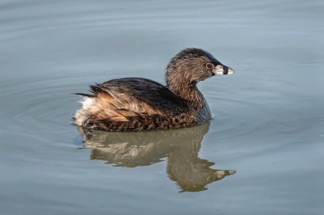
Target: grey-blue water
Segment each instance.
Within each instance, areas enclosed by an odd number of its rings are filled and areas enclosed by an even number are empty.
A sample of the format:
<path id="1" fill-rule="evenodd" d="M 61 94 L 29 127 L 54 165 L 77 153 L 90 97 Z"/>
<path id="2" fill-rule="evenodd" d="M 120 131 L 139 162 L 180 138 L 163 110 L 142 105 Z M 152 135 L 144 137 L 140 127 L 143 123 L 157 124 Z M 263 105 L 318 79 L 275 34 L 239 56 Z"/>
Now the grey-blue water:
<path id="1" fill-rule="evenodd" d="M 0 5 L 0 215 L 115 214 L 220 214 L 224 215 L 243 214 L 268 214 L 319 215 L 324 214 L 324 83 L 324 3 L 320 0 L 300 1 L 279 0 L 245 1 L 105 1 L 1 0 Z M 91 138 L 84 137 L 71 122 L 74 111 L 79 108 L 79 98 L 73 92 L 87 92 L 88 85 L 114 78 L 141 76 L 164 83 L 164 69 L 170 58 L 184 47 L 199 47 L 213 53 L 219 60 L 237 71 L 236 75 L 215 77 L 198 84 L 214 114 L 212 122 L 199 127 L 170 131 L 129 134 L 99 132 Z"/>

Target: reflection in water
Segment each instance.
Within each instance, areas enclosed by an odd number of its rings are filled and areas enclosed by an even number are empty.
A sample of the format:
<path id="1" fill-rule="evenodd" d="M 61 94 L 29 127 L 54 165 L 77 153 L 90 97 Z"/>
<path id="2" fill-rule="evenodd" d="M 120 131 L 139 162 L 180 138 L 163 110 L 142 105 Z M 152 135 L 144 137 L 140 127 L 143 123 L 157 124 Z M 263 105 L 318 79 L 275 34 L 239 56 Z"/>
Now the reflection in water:
<path id="1" fill-rule="evenodd" d="M 198 155 L 203 137 L 208 131 L 210 123 L 202 125 L 190 128 L 163 131 L 143 132 L 108 132 L 96 131 L 90 134 L 84 132 L 80 127 L 79 131 L 83 134 L 86 147 L 92 148 L 91 159 L 104 160 L 108 163 L 116 166 L 133 167 L 150 165 L 158 162 L 167 157 L 167 171 L 169 178 L 177 182 L 183 191 L 199 191 L 206 190 L 205 185 L 221 179 L 228 175 L 234 174 L 236 170 L 222 170 L 209 168 L 215 163 L 199 158 Z"/>

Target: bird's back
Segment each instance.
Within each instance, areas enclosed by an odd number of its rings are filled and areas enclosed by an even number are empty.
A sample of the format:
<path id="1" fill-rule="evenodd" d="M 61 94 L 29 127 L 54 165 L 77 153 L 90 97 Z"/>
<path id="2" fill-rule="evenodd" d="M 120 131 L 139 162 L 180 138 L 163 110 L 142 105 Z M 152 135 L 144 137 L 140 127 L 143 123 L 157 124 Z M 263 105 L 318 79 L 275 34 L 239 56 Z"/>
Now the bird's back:
<path id="1" fill-rule="evenodd" d="M 148 79 L 140 78 L 124 78 L 111 80 L 100 84 L 90 86 L 92 94 L 81 94 L 84 98 L 82 102 L 83 106 L 81 110 L 77 111 L 75 115 L 75 120 L 76 124 L 88 128 L 111 131 L 135 131 L 159 129 L 179 128 L 186 127 L 197 124 L 196 114 L 189 109 L 188 102 L 172 93 L 168 88 L 158 83 Z"/>

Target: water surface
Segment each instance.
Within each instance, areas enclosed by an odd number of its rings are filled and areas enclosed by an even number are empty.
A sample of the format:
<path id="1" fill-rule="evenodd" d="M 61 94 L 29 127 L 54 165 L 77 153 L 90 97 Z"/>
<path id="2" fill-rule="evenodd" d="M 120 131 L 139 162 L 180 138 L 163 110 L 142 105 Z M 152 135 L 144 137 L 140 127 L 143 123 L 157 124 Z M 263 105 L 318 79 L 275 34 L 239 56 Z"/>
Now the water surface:
<path id="1" fill-rule="evenodd" d="M 0 2 L 0 138 L 0 214 L 7 214 L 174 214 L 324 214 L 323 166 L 324 160 L 324 96 L 324 78 L 323 1 L 305 1 L 198 1 L 159 2 L 153 1 L 53 1 L 48 0 L 40 1 L 5 0 Z M 233 76 L 215 77 L 198 84 L 214 114 L 212 122 L 201 127 L 172 131 L 131 134 L 116 134 L 98 133 L 91 137 L 83 136 L 71 122 L 74 111 L 79 108 L 78 97 L 71 93 L 86 92 L 90 84 L 120 77 L 141 76 L 164 83 L 164 68 L 172 56 L 185 47 L 200 47 L 214 54 L 219 60 L 237 71 Z"/>

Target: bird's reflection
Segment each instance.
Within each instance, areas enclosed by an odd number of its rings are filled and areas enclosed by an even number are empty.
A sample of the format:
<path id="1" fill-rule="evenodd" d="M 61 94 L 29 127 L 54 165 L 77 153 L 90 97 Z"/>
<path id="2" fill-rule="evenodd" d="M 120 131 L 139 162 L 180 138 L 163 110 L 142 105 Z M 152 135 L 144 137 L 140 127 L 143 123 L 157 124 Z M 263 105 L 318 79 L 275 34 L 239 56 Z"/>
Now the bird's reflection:
<path id="1" fill-rule="evenodd" d="M 156 163 L 167 158 L 167 173 L 170 179 L 175 180 L 180 187 L 182 191 L 198 191 L 207 190 L 206 185 L 215 181 L 222 179 L 226 176 L 234 174 L 236 170 L 228 170 L 212 169 L 211 167 L 214 163 L 198 157 L 198 153 L 200 149 L 202 140 L 204 136 L 208 131 L 210 123 L 190 128 L 172 130 L 148 132 L 108 132 L 96 131 L 92 133 L 87 133 L 80 129 L 79 130 L 83 135 L 85 142 L 85 146 L 92 149 L 91 159 L 103 160 L 110 164 L 117 166 L 130 167 L 144 166 Z"/>

